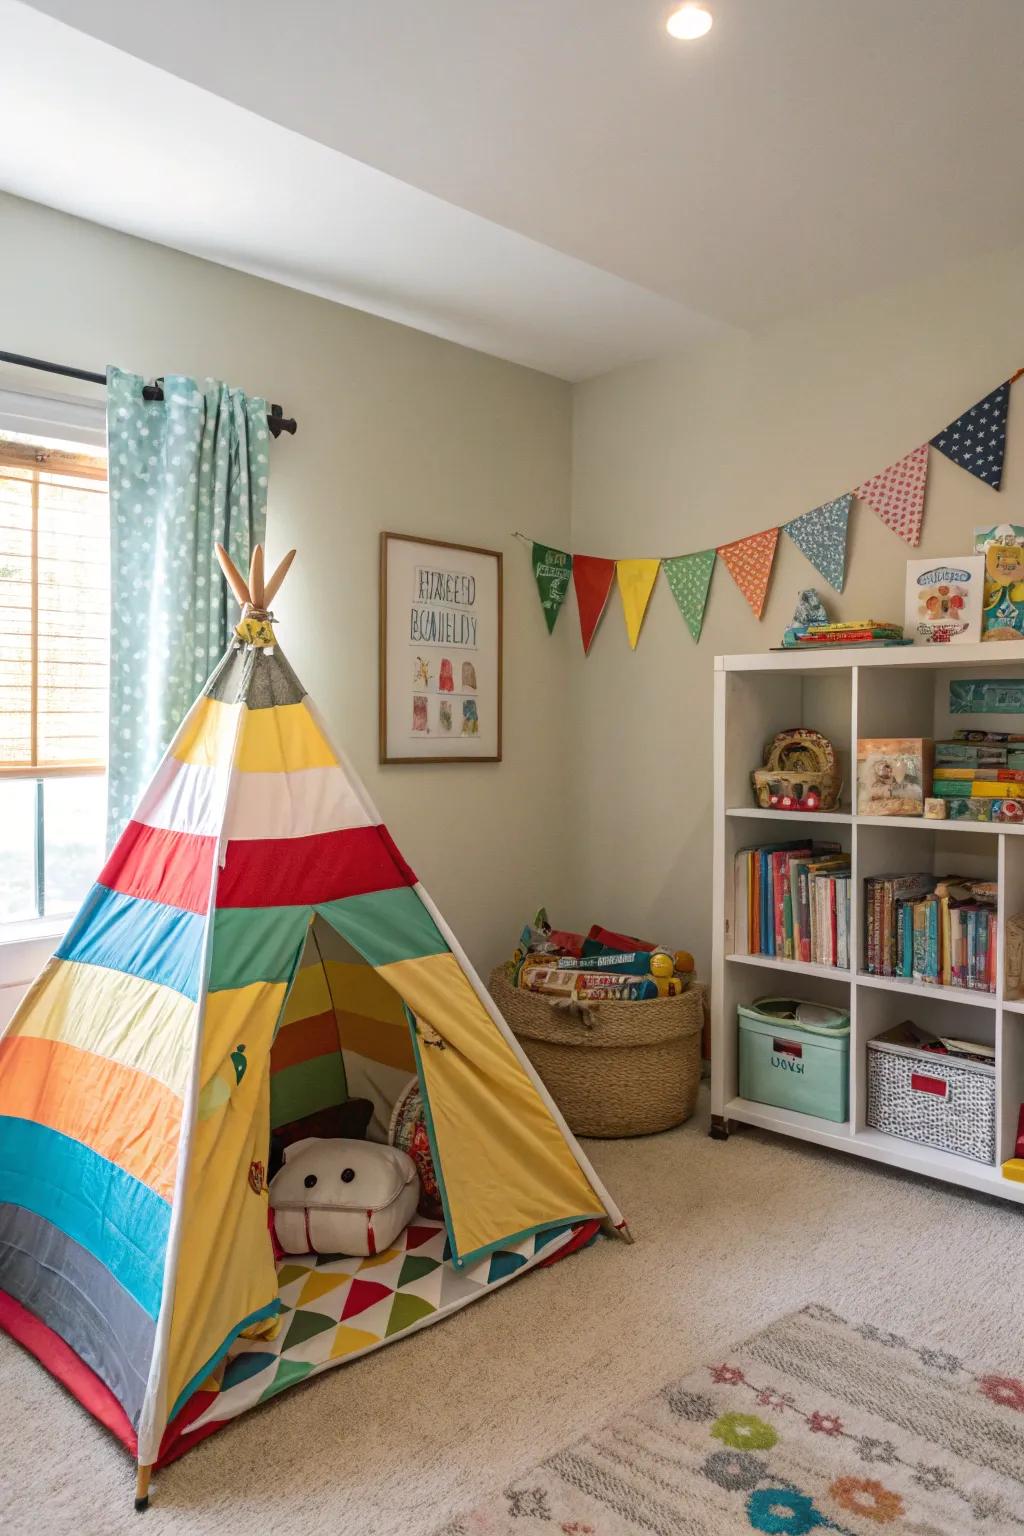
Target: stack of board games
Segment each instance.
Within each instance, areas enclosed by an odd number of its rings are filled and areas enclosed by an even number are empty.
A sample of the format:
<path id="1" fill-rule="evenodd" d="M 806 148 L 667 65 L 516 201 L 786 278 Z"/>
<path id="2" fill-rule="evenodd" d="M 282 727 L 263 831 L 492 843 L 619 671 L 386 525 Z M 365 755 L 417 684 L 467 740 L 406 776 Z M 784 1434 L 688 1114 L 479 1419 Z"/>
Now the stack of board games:
<path id="1" fill-rule="evenodd" d="M 850 858 L 836 843 L 796 840 L 739 849 L 734 860 L 734 952 L 840 968 L 850 967 Z"/>
<path id="2" fill-rule="evenodd" d="M 870 877 L 864 883 L 865 972 L 870 975 L 908 979 L 914 982 L 986 992 L 995 992 L 997 936 L 997 890 L 996 883 L 952 876 L 939 878 L 923 873 Z"/>
<path id="3" fill-rule="evenodd" d="M 1024 739 L 996 733 L 957 732 L 954 740 L 935 742 L 931 796 L 946 801 L 948 819 L 1006 823 L 1024 822 Z"/>

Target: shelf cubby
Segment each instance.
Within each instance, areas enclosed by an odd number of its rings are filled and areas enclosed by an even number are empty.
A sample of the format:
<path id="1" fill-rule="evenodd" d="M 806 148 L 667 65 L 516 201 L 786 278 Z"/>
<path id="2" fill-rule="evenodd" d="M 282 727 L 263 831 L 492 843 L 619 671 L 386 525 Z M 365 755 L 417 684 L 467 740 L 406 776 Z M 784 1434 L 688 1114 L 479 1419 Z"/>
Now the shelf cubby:
<path id="1" fill-rule="evenodd" d="M 861 817 L 855 811 L 856 742 L 861 737 L 948 737 L 963 727 L 1024 734 L 1024 717 L 951 715 L 948 683 L 954 676 L 1024 678 L 1024 642 L 997 645 L 769 654 L 717 658 L 715 689 L 715 793 L 714 947 L 712 990 L 712 1110 L 717 1125 L 744 1123 L 1024 1203 L 1024 1186 L 1002 1178 L 999 1163 L 1013 1155 L 1019 1107 L 1024 1100 L 1024 998 L 1006 995 L 1006 918 L 1024 912 L 1024 825 Z M 936 1033 L 995 1044 L 997 1088 L 997 1163 L 991 1167 L 881 1133 L 866 1127 L 866 1042 L 906 1019 Z M 863 881 L 872 875 L 920 872 L 993 880 L 999 884 L 997 989 L 993 994 L 865 974 Z M 733 953 L 733 879 L 736 853 L 740 848 L 802 836 L 836 843 L 851 856 L 851 945 L 855 967 L 849 971 Z M 850 1007 L 850 1122 L 839 1125 L 738 1097 L 736 1008 L 762 996 L 789 995 Z M 836 811 L 786 815 L 754 806 L 750 774 L 772 734 L 795 724 L 822 731 L 836 746 L 844 774 L 844 791 Z"/>

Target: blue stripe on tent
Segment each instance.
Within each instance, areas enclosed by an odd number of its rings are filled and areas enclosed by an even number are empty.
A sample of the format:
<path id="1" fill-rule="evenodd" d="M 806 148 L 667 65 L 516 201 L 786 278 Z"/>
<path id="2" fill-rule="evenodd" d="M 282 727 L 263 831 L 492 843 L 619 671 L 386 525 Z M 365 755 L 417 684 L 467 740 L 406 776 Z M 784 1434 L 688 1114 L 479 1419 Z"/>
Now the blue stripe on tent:
<path id="1" fill-rule="evenodd" d="M 93 1255 L 153 1319 L 158 1318 L 170 1217 L 170 1205 L 131 1175 L 76 1141 L 29 1120 L 0 1115 L 0 1188 L 6 1201 L 36 1213 Z"/>
<path id="2" fill-rule="evenodd" d="M 56 954 L 61 959 L 90 963 L 161 984 L 193 1000 L 197 998 L 206 917 L 158 902 L 131 896 L 94 884 Z"/>

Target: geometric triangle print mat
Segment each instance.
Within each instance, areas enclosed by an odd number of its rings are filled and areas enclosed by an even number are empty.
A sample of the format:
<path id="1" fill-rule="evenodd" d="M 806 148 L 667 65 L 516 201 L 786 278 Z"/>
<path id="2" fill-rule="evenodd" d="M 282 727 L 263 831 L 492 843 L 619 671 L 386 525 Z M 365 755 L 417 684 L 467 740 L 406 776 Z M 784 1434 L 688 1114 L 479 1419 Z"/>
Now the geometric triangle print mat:
<path id="1" fill-rule="evenodd" d="M 574 1237 L 576 1227 L 540 1232 L 457 1271 L 451 1263 L 446 1230 L 441 1223 L 417 1216 L 391 1248 L 369 1258 L 307 1254 L 283 1256 L 278 1265 L 279 1292 L 283 1310 L 275 1339 L 239 1339 L 226 1360 L 202 1388 L 214 1398 L 189 1426 L 188 1435 L 231 1418 L 324 1370 L 349 1361 L 445 1317 L 556 1253 Z"/>

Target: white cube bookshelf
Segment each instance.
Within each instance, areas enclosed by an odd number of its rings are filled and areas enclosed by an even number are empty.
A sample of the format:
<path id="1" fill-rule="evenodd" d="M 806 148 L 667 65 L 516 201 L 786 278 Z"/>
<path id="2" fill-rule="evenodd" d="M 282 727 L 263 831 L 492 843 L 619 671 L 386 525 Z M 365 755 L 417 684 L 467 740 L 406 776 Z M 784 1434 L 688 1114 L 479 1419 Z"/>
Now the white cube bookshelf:
<path id="1" fill-rule="evenodd" d="M 960 727 L 1024 734 L 1024 716 L 950 715 L 948 683 L 955 676 L 1024 678 L 1024 641 L 943 648 L 921 647 L 826 650 L 718 657 L 715 664 L 712 1057 L 712 1135 L 724 1138 L 741 1123 L 796 1137 L 1024 1204 L 1024 1185 L 1003 1179 L 999 1164 L 1013 1156 L 1019 1107 L 1024 1100 L 1024 1001 L 1005 997 L 1004 944 L 1006 916 L 1024 912 L 1024 826 L 857 816 L 855 808 L 856 744 L 859 737 L 949 737 Z M 866 1042 L 908 1017 L 927 1030 L 995 1043 L 997 1085 L 997 1162 L 990 1166 L 881 1133 L 866 1126 Z M 998 880 L 997 991 L 989 994 L 866 975 L 863 966 L 862 881 L 871 875 L 923 870 Z M 743 846 L 801 836 L 837 841 L 851 857 L 851 968 L 847 970 L 733 953 L 732 914 L 734 854 Z M 767 995 L 790 995 L 848 1007 L 851 1020 L 849 1122 L 835 1123 L 739 1098 L 737 1006 Z M 750 776 L 774 733 L 795 726 L 817 729 L 834 742 L 845 780 L 840 806 L 833 812 L 785 813 L 755 808 Z"/>

